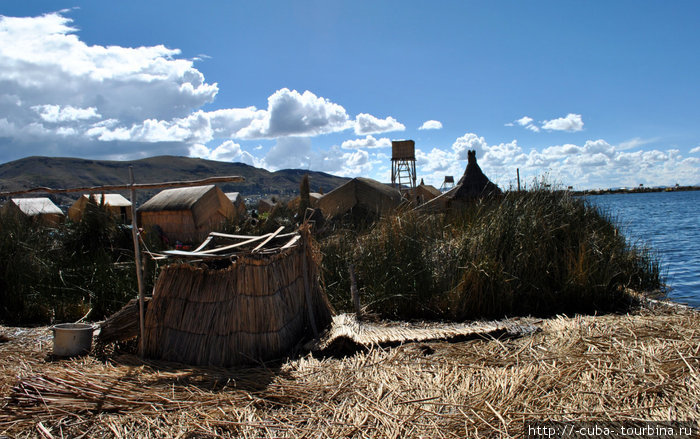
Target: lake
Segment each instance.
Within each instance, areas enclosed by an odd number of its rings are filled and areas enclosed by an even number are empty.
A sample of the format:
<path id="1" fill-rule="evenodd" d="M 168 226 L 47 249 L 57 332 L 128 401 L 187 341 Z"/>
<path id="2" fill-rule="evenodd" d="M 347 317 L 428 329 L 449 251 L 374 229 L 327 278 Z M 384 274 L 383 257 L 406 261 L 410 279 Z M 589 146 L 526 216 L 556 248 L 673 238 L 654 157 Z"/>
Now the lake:
<path id="1" fill-rule="evenodd" d="M 584 197 L 591 203 L 598 206 L 616 220 L 629 242 L 646 244 L 660 257 L 662 272 L 666 274 L 666 284 L 671 287 L 668 297 L 676 302 L 685 303 L 700 309 L 700 191 L 686 191 L 684 192 L 662 192 L 600 195 Z"/>

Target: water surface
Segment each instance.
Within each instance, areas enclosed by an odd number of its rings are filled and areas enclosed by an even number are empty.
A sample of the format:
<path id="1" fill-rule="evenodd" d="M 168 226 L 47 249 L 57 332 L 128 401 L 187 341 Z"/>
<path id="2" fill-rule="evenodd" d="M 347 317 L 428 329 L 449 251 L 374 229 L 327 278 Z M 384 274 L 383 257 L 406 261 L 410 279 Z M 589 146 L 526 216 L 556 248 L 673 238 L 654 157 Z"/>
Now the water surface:
<path id="1" fill-rule="evenodd" d="M 670 286 L 669 299 L 700 308 L 700 191 L 688 191 L 686 192 L 666 192 L 619 194 L 587 196 L 586 200 L 599 207 L 616 219 L 622 230 L 630 242 L 646 244 L 660 256 L 662 272 L 666 274 L 666 283 Z"/>

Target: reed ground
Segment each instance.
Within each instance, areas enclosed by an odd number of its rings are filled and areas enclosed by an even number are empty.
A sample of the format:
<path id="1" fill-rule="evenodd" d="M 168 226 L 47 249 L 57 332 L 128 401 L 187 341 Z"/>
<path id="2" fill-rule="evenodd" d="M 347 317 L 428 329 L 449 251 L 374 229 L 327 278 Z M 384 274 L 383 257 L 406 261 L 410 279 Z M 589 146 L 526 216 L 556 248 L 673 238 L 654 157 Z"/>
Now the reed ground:
<path id="1" fill-rule="evenodd" d="M 0 327 L 8 340 L 0 344 L 0 437 L 101 437 L 112 438 L 201 437 L 523 437 L 525 420 L 599 421 L 700 420 L 700 311 L 666 306 L 640 309 L 628 314 L 549 318 L 538 323 L 542 331 L 525 337 L 508 339 L 479 339 L 454 343 L 443 342 L 409 343 L 389 348 L 378 347 L 343 357 L 305 356 L 278 364 L 248 369 L 208 369 L 157 362 L 142 362 L 132 354 L 111 355 L 101 359 L 91 356 L 69 360 L 50 360 L 51 334 L 47 326 L 33 329 Z"/>

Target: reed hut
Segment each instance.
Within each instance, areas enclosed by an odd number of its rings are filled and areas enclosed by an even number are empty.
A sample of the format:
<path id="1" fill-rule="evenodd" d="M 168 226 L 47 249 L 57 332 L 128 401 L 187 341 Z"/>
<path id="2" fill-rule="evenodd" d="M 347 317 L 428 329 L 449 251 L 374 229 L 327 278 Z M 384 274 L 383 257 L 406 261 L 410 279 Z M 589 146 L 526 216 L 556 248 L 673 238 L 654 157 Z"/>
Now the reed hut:
<path id="1" fill-rule="evenodd" d="M 331 325 L 333 312 L 319 282 L 320 253 L 311 240 L 308 227 L 285 245 L 276 249 L 250 251 L 223 259 L 207 260 L 207 266 L 178 263 L 165 266 L 160 273 L 145 318 L 145 334 L 142 347 L 148 357 L 189 364 L 226 367 L 281 358 L 290 353 L 303 339 L 310 339 Z M 214 254 L 203 251 L 200 245 L 199 251 L 187 253 L 195 258 L 213 258 Z M 185 252 L 172 252 L 181 256 Z M 230 264 L 221 268 L 222 263 Z"/>
<path id="2" fill-rule="evenodd" d="M 260 214 L 268 212 L 272 212 L 272 211 L 278 202 L 274 199 L 270 198 L 262 198 L 258 200 L 257 209 Z"/>
<path id="3" fill-rule="evenodd" d="M 318 205 L 325 217 L 334 218 L 355 210 L 357 210 L 380 216 L 394 209 L 401 203 L 402 199 L 400 192 L 390 186 L 369 178 L 358 177 L 351 180 L 323 196 L 320 200 Z"/>
<path id="4" fill-rule="evenodd" d="M 318 207 L 319 202 L 323 195 L 319 193 L 315 192 L 309 193 L 309 198 L 310 206 L 308 207 L 314 208 Z M 295 211 L 298 210 L 300 203 L 302 197 L 298 196 L 289 201 L 288 206 L 291 210 Z"/>
<path id="5" fill-rule="evenodd" d="M 3 214 L 12 215 L 28 218 L 42 225 L 53 226 L 63 222 L 65 218 L 65 216 L 61 209 L 57 206 L 48 198 L 44 197 L 38 198 L 12 198 L 3 206 L 2 210 Z"/>
<path id="6" fill-rule="evenodd" d="M 131 211 L 131 202 L 119 194 L 92 194 L 97 205 L 104 205 L 107 211 L 122 223 L 130 223 L 132 218 Z M 70 206 L 68 210 L 68 217 L 75 222 L 80 221 L 90 201 L 90 194 L 84 194 Z"/>
<path id="7" fill-rule="evenodd" d="M 468 152 L 468 163 L 464 173 L 458 182 L 453 188 L 437 197 L 419 206 L 417 210 L 429 212 L 437 212 L 452 209 L 458 209 L 475 200 L 480 198 L 498 196 L 502 194 L 498 186 L 491 182 L 478 165 L 476 158 L 476 153 L 473 149 Z"/>
<path id="8" fill-rule="evenodd" d="M 157 226 L 170 243 L 178 241 L 185 243 L 190 243 L 203 240 L 212 231 L 219 230 L 226 221 L 235 219 L 237 215 L 236 210 L 227 196 L 215 185 L 209 185 L 163 190 L 150 199 L 138 209 L 139 223 L 145 230 Z"/>
<path id="9" fill-rule="evenodd" d="M 246 207 L 244 199 L 240 192 L 228 192 L 224 194 L 227 196 L 227 197 L 233 204 L 235 208 L 238 216 L 246 214 Z"/>
<path id="10" fill-rule="evenodd" d="M 425 185 L 421 180 L 421 184 L 415 187 L 415 189 L 411 190 L 408 194 L 410 201 L 416 203 L 420 205 L 441 195 L 442 194 L 438 189 L 431 185 Z"/>

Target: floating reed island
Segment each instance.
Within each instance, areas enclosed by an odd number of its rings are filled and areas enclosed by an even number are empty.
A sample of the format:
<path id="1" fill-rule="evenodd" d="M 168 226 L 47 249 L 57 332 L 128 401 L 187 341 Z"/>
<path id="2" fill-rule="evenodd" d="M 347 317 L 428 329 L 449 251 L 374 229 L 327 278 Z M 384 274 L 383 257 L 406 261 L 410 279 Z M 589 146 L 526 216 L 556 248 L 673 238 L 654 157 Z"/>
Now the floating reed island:
<path id="1" fill-rule="evenodd" d="M 133 354 L 114 354 L 106 362 L 92 356 L 60 361 L 46 361 L 52 345 L 50 328 L 0 328 L 7 341 L 0 345 L 0 437 L 101 437 L 116 438 L 197 437 L 201 438 L 306 437 L 490 437 L 523 437 L 525 420 L 637 422 L 641 421 L 700 420 L 700 312 L 691 309 L 656 305 L 621 314 L 548 318 L 535 323 L 542 330 L 522 337 L 479 337 L 458 342 L 426 341 L 389 347 L 379 344 L 347 356 L 309 355 L 269 367 L 233 368 L 194 367 L 153 360 L 141 360 Z"/>

